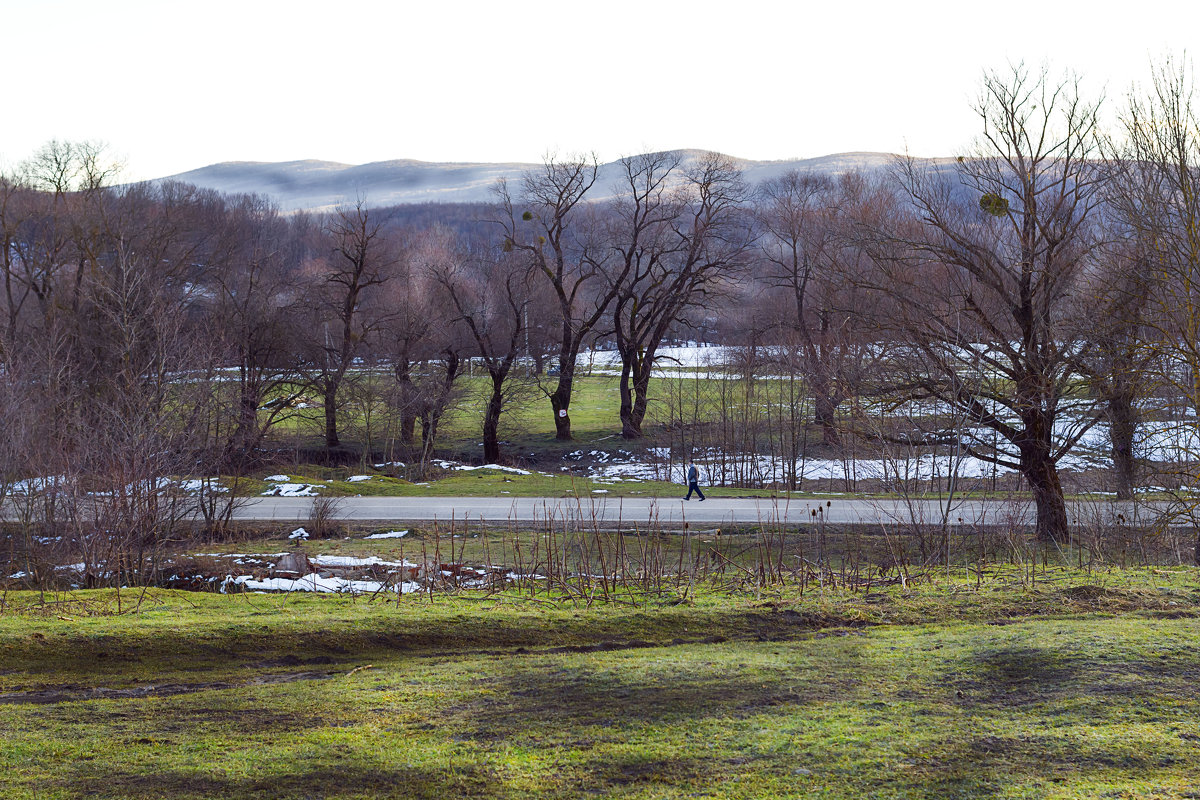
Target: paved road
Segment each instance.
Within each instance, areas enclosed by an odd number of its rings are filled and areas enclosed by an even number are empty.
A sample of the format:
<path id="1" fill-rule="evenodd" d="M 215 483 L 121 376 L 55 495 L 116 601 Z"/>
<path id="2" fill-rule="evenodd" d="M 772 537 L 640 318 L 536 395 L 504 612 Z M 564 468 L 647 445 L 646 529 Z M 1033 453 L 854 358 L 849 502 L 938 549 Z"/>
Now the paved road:
<path id="1" fill-rule="evenodd" d="M 814 521 L 814 510 L 830 523 L 872 523 L 921 520 L 938 524 L 942 518 L 942 508 L 938 501 L 921 501 L 909 506 L 897 500 L 874 500 L 851 498 L 823 500 L 783 500 L 711 497 L 703 502 L 661 498 L 598 497 L 581 499 L 465 497 L 364 497 L 343 499 L 337 515 L 345 520 L 377 520 L 391 522 L 419 522 L 461 520 L 494 524 L 543 521 L 550 518 L 590 522 L 593 518 L 609 526 L 621 524 L 643 524 L 653 521 L 672 526 L 686 522 L 695 525 L 776 521 L 794 524 Z M 955 504 L 949 520 L 976 523 L 1032 522 L 1032 502 L 965 501 Z M 241 520 L 303 520 L 308 518 L 312 499 L 268 497 L 251 499 L 234 514 Z M 1074 521 L 1095 519 L 1097 514 L 1111 517 L 1120 512 L 1132 520 L 1133 510 L 1115 503 L 1069 503 L 1069 512 Z"/>

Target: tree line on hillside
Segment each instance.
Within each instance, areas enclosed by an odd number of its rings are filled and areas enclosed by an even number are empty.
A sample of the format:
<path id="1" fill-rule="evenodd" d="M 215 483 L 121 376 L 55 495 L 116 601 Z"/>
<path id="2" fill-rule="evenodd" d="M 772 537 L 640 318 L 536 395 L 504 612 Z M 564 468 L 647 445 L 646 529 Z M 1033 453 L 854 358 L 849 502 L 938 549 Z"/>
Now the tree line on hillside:
<path id="1" fill-rule="evenodd" d="M 944 166 L 901 157 L 888 175 L 791 173 L 757 186 L 747 185 L 733 161 L 718 154 L 652 153 L 623 159 L 620 191 L 612 201 L 589 201 L 599 173 L 593 157 L 552 158 L 514 184 L 499 183 L 494 204 L 377 209 L 361 200 L 327 215 L 283 214 L 262 197 L 224 195 L 178 183 L 118 185 L 102 146 L 52 141 L 0 181 L 0 247 L 3 321 L 0 333 L 0 500 L 24 479 L 25 514 L 108 531 L 161 536 L 166 476 L 241 474 L 257 466 L 270 433 L 304 404 L 322 408 L 325 454 L 334 459 L 383 452 L 375 432 L 385 427 L 405 460 L 429 461 L 445 414 L 461 399 L 468 368 L 487 375 L 481 426 L 484 462 L 502 461 L 501 420 L 513 404 L 543 403 L 560 440 L 572 439 L 572 406 L 582 352 L 608 346 L 619 355 L 620 432 L 629 441 L 646 436 L 662 347 L 684 339 L 726 343 L 757 359 L 745 373 L 792 377 L 791 440 L 811 429 L 831 451 L 853 438 L 957 448 L 1021 474 L 1036 500 L 1038 535 L 1062 541 L 1068 526 L 1058 463 L 1098 424 L 1109 428 L 1118 496 L 1131 498 L 1136 482 L 1135 431 L 1157 396 L 1195 413 L 1200 406 L 1200 218 L 1197 123 L 1187 71 L 1167 62 L 1145 95 L 1130 96 L 1116 131 L 1101 130 L 1098 104 L 1085 99 L 1077 82 L 1023 69 L 985 75 L 976 108 L 982 131 L 973 151 Z M 866 425 L 864 407 L 893 411 L 915 403 L 930 409 L 931 426 Z M 55 507 L 81 488 L 97 499 L 87 521 Z M 366 427 L 347 445 L 343 422 L 350 407 Z"/>

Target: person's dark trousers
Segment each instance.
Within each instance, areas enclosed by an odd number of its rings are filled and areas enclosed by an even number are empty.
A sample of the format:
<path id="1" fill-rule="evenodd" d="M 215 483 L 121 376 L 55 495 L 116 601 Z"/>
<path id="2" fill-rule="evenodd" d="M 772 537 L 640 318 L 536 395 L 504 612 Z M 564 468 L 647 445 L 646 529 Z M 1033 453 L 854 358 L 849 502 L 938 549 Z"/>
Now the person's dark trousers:
<path id="1" fill-rule="evenodd" d="M 684 500 L 690 500 L 693 490 L 698 496 L 701 501 L 705 500 L 705 496 L 700 489 L 696 480 L 689 483 L 688 493 Z"/>

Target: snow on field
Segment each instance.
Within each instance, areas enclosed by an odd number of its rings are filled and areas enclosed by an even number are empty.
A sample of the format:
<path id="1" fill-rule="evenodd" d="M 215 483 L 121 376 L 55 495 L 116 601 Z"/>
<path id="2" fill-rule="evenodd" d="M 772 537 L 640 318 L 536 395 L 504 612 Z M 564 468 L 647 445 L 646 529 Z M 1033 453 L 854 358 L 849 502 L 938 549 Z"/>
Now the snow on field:
<path id="1" fill-rule="evenodd" d="M 196 495 L 202 492 L 219 493 L 229 493 L 229 488 L 219 485 L 217 477 L 182 479 L 177 480 L 169 477 L 158 477 L 127 484 L 119 490 L 125 494 L 132 494 L 138 492 L 164 492 L 175 489 L 190 495 Z M 72 483 L 66 476 L 28 477 L 15 481 L 9 487 L 9 492 L 14 495 L 22 495 L 37 494 L 53 490 L 64 491 L 71 489 Z M 95 497 L 112 497 L 116 493 L 112 491 L 93 491 L 86 494 Z"/>
<path id="2" fill-rule="evenodd" d="M 478 466 L 461 464 L 462 463 L 445 460 L 435 459 L 430 462 L 442 469 L 456 471 L 471 471 L 485 469 L 494 470 L 521 475 L 528 475 L 532 474 L 530 471 L 512 467 L 496 464 L 487 464 Z"/>
<path id="3" fill-rule="evenodd" d="M 1013 471 L 967 454 L 946 453 L 910 455 L 897 445 L 891 458 L 801 458 L 793 465 L 796 475 L 804 480 L 857 481 L 942 480 L 955 471 L 961 478 L 983 478 L 1009 474 Z M 655 447 L 638 456 L 626 450 L 607 453 L 580 450 L 564 455 L 564 461 L 586 464 L 588 475 L 597 481 L 654 480 L 685 483 L 686 458 L 666 447 Z M 723 453 L 713 447 L 693 452 L 693 457 L 701 471 L 701 483 L 719 484 L 732 482 L 771 483 L 783 480 L 791 470 L 785 457 L 742 453 Z M 1146 422 L 1139 426 L 1134 446 L 1139 457 L 1157 461 L 1188 461 L 1200 455 L 1200 428 L 1193 419 L 1180 422 Z M 1097 424 L 1088 429 L 1058 465 L 1063 471 L 1080 471 L 1111 467 L 1110 430 L 1107 424 Z M 1005 447 L 989 429 L 977 428 L 964 432 L 966 440 Z M 1056 427 L 1056 439 L 1061 442 L 1078 431 L 1079 421 L 1063 420 Z"/>
<path id="4" fill-rule="evenodd" d="M 687 368 L 695 368 L 724 363 L 738 349 L 725 346 L 692 346 L 660 347 L 656 353 L 656 363 Z M 580 366 L 591 365 L 595 367 L 620 369 L 621 363 L 620 354 L 615 350 L 589 351 L 580 354 L 579 361 Z"/>
<path id="5" fill-rule="evenodd" d="M 791 466 L 782 456 L 728 453 L 710 448 L 694 452 L 693 457 L 701 473 L 701 483 L 724 484 L 733 482 L 772 483 L 784 480 L 791 467 L 802 480 L 858 481 L 943 480 L 953 472 L 962 478 L 983 478 L 1010 473 L 1007 469 L 967 454 L 929 453 L 908 457 L 900 448 L 892 458 L 800 458 Z M 588 468 L 588 475 L 598 481 L 653 480 L 686 483 L 686 459 L 676 454 L 673 461 L 670 448 L 651 448 L 642 458 L 623 450 L 604 458 L 594 458 Z M 1082 470 L 1110 465 L 1107 453 L 1108 432 L 1092 428 L 1073 452 L 1059 463 L 1064 470 Z M 563 458 L 569 461 L 582 461 L 590 455 L 582 451 L 574 451 Z M 987 431 L 975 431 L 978 438 L 988 442 Z"/>
<path id="6" fill-rule="evenodd" d="M 358 482 L 367 481 L 371 480 L 374 476 L 370 475 L 354 475 L 347 478 L 346 479 L 347 482 Z"/>
<path id="7" fill-rule="evenodd" d="M 401 538 L 408 534 L 409 530 L 405 530 L 401 531 L 393 531 L 382 533 L 366 535 L 363 539 L 382 539 Z"/>
<path id="8" fill-rule="evenodd" d="M 67 478 L 63 476 L 48 476 L 27 478 L 13 482 L 9 487 L 9 491 L 13 494 L 20 494 L 24 495 L 42 492 L 51 489 L 64 487 L 67 483 Z"/>
<path id="9" fill-rule="evenodd" d="M 806 480 L 838 480 L 865 481 L 906 479 L 911 480 L 926 480 L 949 475 L 952 457 L 927 455 L 918 458 L 892 460 L 878 459 L 813 459 L 796 461 L 796 474 Z M 719 456 L 710 453 L 695 456 L 702 484 L 728 482 L 729 476 L 748 476 L 760 482 L 772 482 L 783 480 L 787 465 L 784 459 L 753 455 Z M 599 465 L 591 472 L 600 480 L 625 479 L 656 480 L 686 484 L 686 464 L 682 462 L 669 463 L 651 463 L 639 461 Z M 958 476 L 963 477 L 987 477 L 992 475 L 993 465 L 970 456 L 959 459 Z"/>
<path id="10" fill-rule="evenodd" d="M 216 478 L 208 479 L 191 479 L 181 480 L 178 485 L 181 490 L 191 495 L 195 495 L 202 492 L 221 493 L 227 493 L 231 490 L 227 487 L 219 485 Z"/>
<path id="11" fill-rule="evenodd" d="M 267 482 L 287 482 L 290 480 L 288 475 L 284 474 L 279 474 L 275 475 L 269 476 L 264 479 Z"/>
<path id="12" fill-rule="evenodd" d="M 416 567 L 417 565 L 406 560 L 400 561 L 383 560 L 376 556 L 362 557 L 325 555 L 316 555 L 309 560 L 314 564 L 327 567 L 344 567 L 381 566 L 408 567 Z"/>
<path id="13" fill-rule="evenodd" d="M 262 496 L 301 497 L 313 497 L 318 496 L 318 490 L 324 487 L 312 484 L 294 483 L 278 483 L 262 493 Z"/>
<path id="14" fill-rule="evenodd" d="M 313 573 L 296 579 L 278 578 L 270 578 L 256 579 L 250 575 L 235 576 L 229 575 L 221 585 L 220 591 L 226 594 L 231 587 L 238 586 L 251 591 L 293 592 L 298 591 L 332 593 L 364 594 L 385 591 L 393 592 L 397 590 L 405 594 L 419 591 L 421 587 L 417 582 L 403 582 L 389 586 L 380 581 L 356 580 L 334 577 L 323 578 L 319 574 Z"/>
<path id="15" fill-rule="evenodd" d="M 279 558 L 289 554 L 287 552 L 267 553 L 215 553 L 195 553 L 190 555 L 199 558 L 227 558 L 235 560 L 245 559 L 254 560 Z"/>

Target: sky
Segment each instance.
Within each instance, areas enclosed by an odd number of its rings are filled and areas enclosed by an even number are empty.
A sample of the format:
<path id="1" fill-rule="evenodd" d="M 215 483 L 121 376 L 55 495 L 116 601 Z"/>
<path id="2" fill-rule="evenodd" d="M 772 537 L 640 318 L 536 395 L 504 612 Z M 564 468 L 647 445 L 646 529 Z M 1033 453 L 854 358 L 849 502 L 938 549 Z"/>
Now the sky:
<path id="1" fill-rule="evenodd" d="M 627 0 L 392 1 L 210 0 L 204 3 L 116 0 L 0 0 L 0 67 L 5 75 L 0 133 L 0 169 L 10 168 L 50 139 L 102 141 L 124 164 L 128 181 L 161 177 L 224 161 L 325 160 L 353 164 L 396 159 L 472 162 L 538 162 L 547 154 L 593 153 L 602 161 L 653 150 L 700 147 L 754 160 L 804 158 L 849 151 L 909 152 L 918 156 L 949 156 L 966 151 L 980 127 L 972 109 L 985 70 L 1006 70 L 1019 62 L 1081 77 L 1085 94 L 1104 97 L 1112 113 L 1133 84 L 1149 80 L 1152 62 L 1181 55 L 1200 29 L 1200 4 L 1193 0 L 946 2 Z"/>

